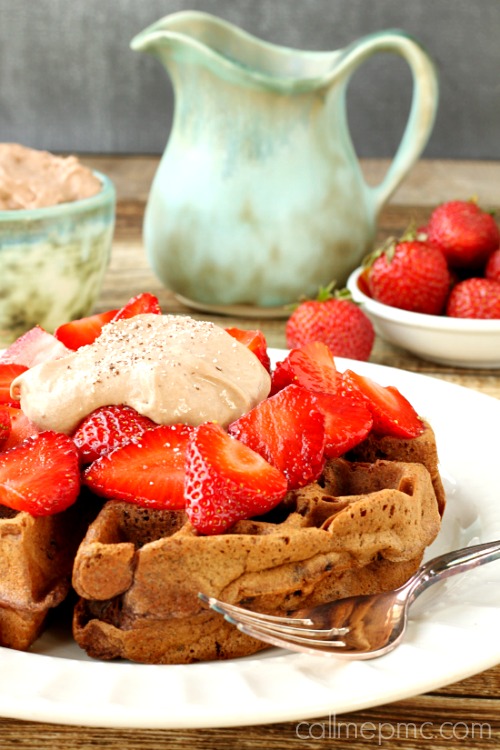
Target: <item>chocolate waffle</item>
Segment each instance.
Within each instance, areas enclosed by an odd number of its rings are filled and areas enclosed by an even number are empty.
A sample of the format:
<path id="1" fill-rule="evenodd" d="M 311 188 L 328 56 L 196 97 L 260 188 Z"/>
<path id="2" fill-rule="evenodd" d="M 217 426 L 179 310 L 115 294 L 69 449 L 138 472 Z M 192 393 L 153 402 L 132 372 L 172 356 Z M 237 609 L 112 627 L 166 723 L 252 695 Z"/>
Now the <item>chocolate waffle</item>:
<path id="1" fill-rule="evenodd" d="M 97 512 L 95 505 L 86 497 L 82 498 L 77 503 L 64 512 L 49 516 L 35 517 L 26 512 L 18 512 L 0 506 L 0 646 L 21 650 L 27 650 L 41 632 L 50 611 L 59 605 L 66 597 L 71 587 L 71 575 L 75 553 L 90 522 Z"/>
<path id="2" fill-rule="evenodd" d="M 182 511 L 147 510 L 120 501 L 107 501 L 77 550 L 72 583 L 80 599 L 75 609 L 73 625 L 74 639 L 90 656 L 100 659 L 124 658 L 143 663 L 181 663 L 246 656 L 267 647 L 262 643 L 245 635 L 200 603 L 198 592 L 264 612 L 283 614 L 338 598 L 392 589 L 402 584 L 420 565 L 424 551 L 439 531 L 445 496 L 437 468 L 437 455 L 433 431 L 428 425 L 423 435 L 411 441 L 371 437 L 349 457 L 329 461 L 318 481 L 291 493 L 272 512 L 263 517 L 237 522 L 226 534 L 198 536 Z"/>

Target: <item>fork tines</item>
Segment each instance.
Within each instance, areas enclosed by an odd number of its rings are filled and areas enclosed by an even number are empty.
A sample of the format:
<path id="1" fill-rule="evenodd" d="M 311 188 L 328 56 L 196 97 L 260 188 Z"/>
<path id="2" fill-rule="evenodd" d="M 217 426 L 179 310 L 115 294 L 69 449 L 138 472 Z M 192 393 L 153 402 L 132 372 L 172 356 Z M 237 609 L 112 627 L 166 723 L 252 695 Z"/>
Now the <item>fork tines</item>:
<path id="1" fill-rule="evenodd" d="M 237 627 L 240 631 L 258 639 L 266 641 L 278 646 L 284 646 L 289 648 L 291 644 L 303 647 L 308 646 L 314 648 L 315 643 L 324 647 L 341 648 L 346 645 L 340 638 L 349 632 L 349 628 L 315 628 L 312 619 L 269 615 L 252 611 L 223 602 L 213 597 L 208 597 L 200 592 L 199 597 L 212 609 L 223 615 L 226 620 Z"/>

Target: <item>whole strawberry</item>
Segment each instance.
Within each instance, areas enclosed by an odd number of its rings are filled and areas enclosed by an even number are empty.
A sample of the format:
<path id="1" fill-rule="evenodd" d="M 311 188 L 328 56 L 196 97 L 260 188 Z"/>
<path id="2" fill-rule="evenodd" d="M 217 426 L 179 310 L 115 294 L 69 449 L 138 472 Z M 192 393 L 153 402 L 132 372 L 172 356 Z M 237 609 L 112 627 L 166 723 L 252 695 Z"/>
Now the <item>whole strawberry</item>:
<path id="1" fill-rule="evenodd" d="M 451 317 L 485 319 L 500 319 L 500 283 L 491 279 L 471 277 L 456 284 L 450 294 L 446 310 L 446 314 Z"/>
<path id="2" fill-rule="evenodd" d="M 482 210 L 475 201 L 461 201 L 457 200 L 444 203 L 436 208 L 432 213 L 428 224 L 426 228 L 427 240 L 443 251 L 449 265 L 454 268 L 476 270 L 483 268 L 492 252 L 500 246 L 500 233 L 497 225 L 492 215 Z"/>
<path id="3" fill-rule="evenodd" d="M 373 326 L 369 318 L 352 300 L 346 289 L 332 294 L 331 286 L 320 290 L 318 298 L 314 300 L 307 300 L 299 304 L 288 320 L 286 326 L 286 337 L 287 345 L 290 349 L 297 348 L 314 341 L 322 342 L 328 347 L 333 355 L 364 361 L 368 360 L 373 346 L 375 335 Z"/>
<path id="4" fill-rule="evenodd" d="M 375 252 L 369 260 L 368 270 L 364 272 L 364 278 L 372 298 L 386 305 L 415 312 L 430 314 L 441 314 L 445 306 L 450 286 L 450 275 L 446 261 L 442 252 L 426 243 L 416 239 L 415 233 L 409 232 L 398 241 L 393 239 L 388 241 L 383 248 Z"/>
<path id="5" fill-rule="evenodd" d="M 484 274 L 486 278 L 496 281 L 500 282 L 500 247 L 492 253 L 489 258 L 486 265 Z"/>

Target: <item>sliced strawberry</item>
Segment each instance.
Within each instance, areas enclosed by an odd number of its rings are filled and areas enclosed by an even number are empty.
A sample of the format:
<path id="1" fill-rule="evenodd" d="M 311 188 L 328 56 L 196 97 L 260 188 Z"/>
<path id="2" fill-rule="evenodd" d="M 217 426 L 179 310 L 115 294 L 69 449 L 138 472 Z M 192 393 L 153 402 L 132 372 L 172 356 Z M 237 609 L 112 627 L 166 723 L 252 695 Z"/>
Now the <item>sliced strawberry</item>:
<path id="1" fill-rule="evenodd" d="M 230 425 L 228 432 L 261 455 L 287 477 L 289 489 L 300 487 L 315 480 L 322 471 L 324 460 L 323 456 L 325 436 L 324 418 L 315 406 L 313 394 L 301 386 L 289 385 L 273 396 L 263 401 Z"/>
<path id="2" fill-rule="evenodd" d="M 257 356 L 258 359 L 269 373 L 271 370 L 271 365 L 268 353 L 266 339 L 261 330 L 245 330 L 234 327 L 225 329 L 227 333 L 244 345 Z"/>
<path id="3" fill-rule="evenodd" d="M 164 509 L 181 509 L 185 506 L 184 493 L 185 455 L 189 437 L 194 428 L 186 425 L 163 425 L 146 431 L 137 439 L 96 460 L 84 471 L 83 481 L 95 494 L 108 498 L 123 500 L 145 507 Z"/>
<path id="4" fill-rule="evenodd" d="M 0 412 L 6 412 L 10 421 L 10 432 L 5 442 L 1 448 L 5 451 L 21 443 L 27 438 L 38 434 L 41 430 L 32 422 L 28 418 L 19 407 L 13 407 L 5 406 L 0 408 Z"/>
<path id="5" fill-rule="evenodd" d="M 88 464 L 142 435 L 145 430 L 154 428 L 158 425 L 148 418 L 140 414 L 131 407 L 122 405 L 111 405 L 101 407 L 93 412 L 84 419 L 73 434 L 73 439 L 78 449 L 81 463 Z"/>
<path id="6" fill-rule="evenodd" d="M 424 432 L 424 424 L 409 401 L 393 386 L 384 387 L 367 377 L 358 374 L 350 370 L 346 370 L 343 375 L 343 380 L 348 393 L 352 391 L 355 397 L 360 396 L 364 399 L 373 417 L 373 429 L 377 434 L 404 438 L 415 438 Z"/>
<path id="7" fill-rule="evenodd" d="M 340 394 L 315 393 L 314 398 L 315 407 L 323 414 L 325 422 L 325 431 L 326 437 L 324 453 L 327 458 L 337 458 L 353 448 L 365 439 L 371 430 L 373 423 L 373 418 L 371 412 L 365 404 L 353 400 L 347 396 Z"/>
<path id="8" fill-rule="evenodd" d="M 8 407 L 0 407 L 0 450 L 2 450 L 7 442 L 11 432 L 11 421 L 9 409 Z"/>
<path id="9" fill-rule="evenodd" d="M 19 401 L 11 397 L 10 391 L 10 387 L 13 380 L 28 369 L 25 365 L 20 364 L 0 362 L 0 405 L 5 405 L 13 407 L 19 407 Z"/>
<path id="10" fill-rule="evenodd" d="M 104 325 L 112 321 L 129 318 L 142 313 L 148 313 L 161 314 L 161 310 L 156 296 L 149 293 L 142 293 L 130 299 L 122 308 L 115 309 L 92 315 L 66 323 L 56 329 L 55 336 L 71 350 L 75 350 L 85 345 L 93 343 L 100 334 Z"/>
<path id="11" fill-rule="evenodd" d="M 24 365 L 28 368 L 40 363 L 60 358 L 65 356 L 71 352 L 66 346 L 53 335 L 49 333 L 39 326 L 35 326 L 17 339 L 0 355 L 0 362 L 7 363 L 14 363 Z"/>
<path id="12" fill-rule="evenodd" d="M 0 454 L 0 504 L 18 511 L 25 511 L 34 516 L 50 515 L 63 511 L 76 501 L 80 488 L 80 477 L 77 450 L 72 440 L 65 435 L 50 431 L 45 431 L 27 439 L 20 444 Z"/>
<path id="13" fill-rule="evenodd" d="M 272 377 L 272 394 L 276 393 L 289 384 L 296 384 L 315 392 L 337 393 L 341 379 L 336 367 L 333 356 L 325 344 L 315 341 L 290 351 L 285 360 L 277 364 Z"/>
<path id="14" fill-rule="evenodd" d="M 135 315 L 148 313 L 153 314 L 161 314 L 161 310 L 158 299 L 155 295 L 146 292 L 138 295 L 132 298 L 119 310 L 116 313 L 113 320 L 119 320 L 134 317 Z"/>
<path id="15" fill-rule="evenodd" d="M 67 347 L 72 350 L 76 350 L 82 346 L 93 343 L 100 334 L 104 325 L 112 320 L 119 310 L 111 310 L 105 312 L 92 315 L 63 324 L 56 329 L 54 335 L 60 341 Z"/>
<path id="16" fill-rule="evenodd" d="M 251 518 L 268 512 L 282 500 L 287 490 L 287 481 L 284 475 L 253 450 L 229 435 L 216 423 L 205 423 L 194 429 L 187 452 L 185 493 L 187 514 L 191 523 L 197 531 L 203 534 L 217 534 L 225 532 L 238 520 Z"/>

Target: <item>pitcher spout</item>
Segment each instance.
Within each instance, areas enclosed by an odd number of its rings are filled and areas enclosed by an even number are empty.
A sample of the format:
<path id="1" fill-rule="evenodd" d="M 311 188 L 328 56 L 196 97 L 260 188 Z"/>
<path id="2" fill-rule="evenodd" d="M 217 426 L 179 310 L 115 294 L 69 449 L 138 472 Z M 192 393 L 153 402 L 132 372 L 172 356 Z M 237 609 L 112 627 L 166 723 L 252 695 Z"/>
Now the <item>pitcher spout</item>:
<path id="1" fill-rule="evenodd" d="M 181 37 L 181 42 L 183 35 L 177 33 L 169 28 L 169 17 L 167 16 L 139 32 L 130 42 L 130 48 L 135 51 L 141 51 L 156 54 L 167 44 L 169 44 L 172 38 Z"/>
<path id="2" fill-rule="evenodd" d="M 301 51 L 263 41 L 227 21 L 200 11 L 181 11 L 164 17 L 135 36 L 130 43 L 132 50 L 149 52 L 166 62 L 165 57 L 174 46 L 188 50 L 223 77 L 240 83 L 244 81 L 248 85 L 284 93 L 299 93 L 319 87 L 328 83 L 332 75 L 339 52 Z"/>

